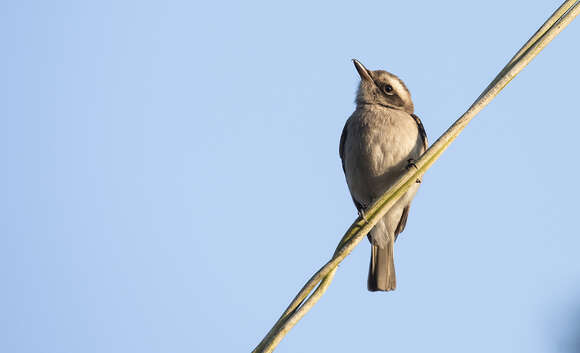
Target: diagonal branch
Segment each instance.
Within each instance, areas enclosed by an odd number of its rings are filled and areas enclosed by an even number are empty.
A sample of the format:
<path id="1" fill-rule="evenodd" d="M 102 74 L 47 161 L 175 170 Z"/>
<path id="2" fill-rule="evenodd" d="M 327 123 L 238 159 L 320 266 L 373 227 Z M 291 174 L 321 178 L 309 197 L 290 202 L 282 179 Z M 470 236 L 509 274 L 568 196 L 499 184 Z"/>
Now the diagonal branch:
<path id="1" fill-rule="evenodd" d="M 317 302 L 328 287 L 333 278 L 339 264 L 386 213 L 417 179 L 421 177 L 440 156 L 473 118 L 477 114 L 544 48 L 554 38 L 580 13 L 580 0 L 573 1 L 569 0 L 564 2 L 542 26 L 514 56 L 471 106 L 415 163 L 417 168 L 411 168 L 365 212 L 366 222 L 359 217 L 350 227 L 341 240 L 331 260 L 315 273 L 293 300 L 269 332 L 252 353 L 272 352 L 286 334 L 310 309 Z M 310 294 L 317 285 L 319 286 Z"/>

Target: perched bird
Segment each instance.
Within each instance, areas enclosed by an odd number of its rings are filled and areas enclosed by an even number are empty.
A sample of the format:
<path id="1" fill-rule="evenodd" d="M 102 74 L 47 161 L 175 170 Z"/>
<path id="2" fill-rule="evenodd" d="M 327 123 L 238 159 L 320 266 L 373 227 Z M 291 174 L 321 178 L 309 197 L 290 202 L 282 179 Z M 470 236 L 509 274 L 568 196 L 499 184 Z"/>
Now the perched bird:
<path id="1" fill-rule="evenodd" d="M 419 118 L 413 114 L 414 107 L 409 90 L 397 76 L 383 70 L 369 71 L 358 60 L 352 59 L 361 79 L 355 99 L 356 108 L 345 124 L 340 140 L 339 153 L 348 186 L 356 208 L 363 217 L 365 208 L 369 206 L 389 188 L 413 163 L 426 150 L 428 143 L 424 128 Z M 390 291 L 396 288 L 393 246 L 398 235 L 405 228 L 411 202 L 418 189 L 420 180 L 415 184 L 397 202 L 373 228 L 368 235 L 372 247 L 367 287 L 369 291 Z"/>

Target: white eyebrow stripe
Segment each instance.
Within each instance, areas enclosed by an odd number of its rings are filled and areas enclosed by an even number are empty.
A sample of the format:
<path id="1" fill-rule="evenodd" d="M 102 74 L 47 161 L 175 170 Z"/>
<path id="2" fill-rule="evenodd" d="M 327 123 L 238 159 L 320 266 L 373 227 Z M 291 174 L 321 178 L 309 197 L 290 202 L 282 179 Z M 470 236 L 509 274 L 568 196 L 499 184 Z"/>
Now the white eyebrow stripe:
<path id="1" fill-rule="evenodd" d="M 405 94 L 407 90 L 399 80 L 395 78 L 391 78 L 389 81 L 393 87 L 396 93 Z"/>

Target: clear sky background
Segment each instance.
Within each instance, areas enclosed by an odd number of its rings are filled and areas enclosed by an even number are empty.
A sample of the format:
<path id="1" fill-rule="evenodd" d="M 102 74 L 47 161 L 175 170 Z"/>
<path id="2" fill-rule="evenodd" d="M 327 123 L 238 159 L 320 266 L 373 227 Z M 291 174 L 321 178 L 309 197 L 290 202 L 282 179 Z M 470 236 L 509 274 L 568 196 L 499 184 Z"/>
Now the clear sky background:
<path id="1" fill-rule="evenodd" d="M 212 2 L 170 1 L 5 1 L 0 6 L 0 327 L 0 351 L 13 353 L 168 352 L 248 352 L 258 343 L 305 281 L 330 257 L 338 241 L 356 216 L 340 165 L 337 146 L 344 122 L 352 112 L 358 76 L 350 60 L 357 57 L 370 69 L 386 69 L 400 76 L 408 86 L 431 141 L 435 140 L 472 102 L 524 42 L 559 5 L 560 1 L 316 2 Z M 578 168 L 580 19 L 575 20 L 471 124 L 426 175 L 412 207 L 407 227 L 396 245 L 397 291 L 390 293 L 370 293 L 365 289 L 370 249 L 365 239 L 343 263 L 327 293 L 282 342 L 277 352 L 572 352 L 580 348 L 580 238 L 578 228 Z"/>

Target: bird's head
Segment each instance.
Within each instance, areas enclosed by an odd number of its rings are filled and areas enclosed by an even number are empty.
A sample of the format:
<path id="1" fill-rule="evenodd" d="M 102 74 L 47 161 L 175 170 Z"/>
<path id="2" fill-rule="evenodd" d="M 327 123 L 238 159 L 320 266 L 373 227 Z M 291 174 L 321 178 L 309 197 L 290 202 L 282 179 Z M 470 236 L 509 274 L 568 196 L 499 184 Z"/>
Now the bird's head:
<path id="1" fill-rule="evenodd" d="M 403 82 L 395 75 L 383 70 L 371 71 L 367 69 L 357 60 L 353 58 L 353 62 L 361 78 L 355 101 L 357 105 L 364 104 L 376 104 L 402 110 L 412 114 L 414 110 L 414 106 L 409 91 Z"/>

